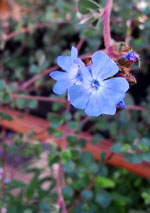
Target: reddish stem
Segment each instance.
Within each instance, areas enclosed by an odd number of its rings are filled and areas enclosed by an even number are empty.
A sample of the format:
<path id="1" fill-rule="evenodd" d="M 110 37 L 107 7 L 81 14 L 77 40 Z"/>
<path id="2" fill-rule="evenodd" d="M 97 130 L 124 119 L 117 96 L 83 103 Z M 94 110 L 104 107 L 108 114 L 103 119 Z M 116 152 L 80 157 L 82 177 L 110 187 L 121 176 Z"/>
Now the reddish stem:
<path id="1" fill-rule="evenodd" d="M 19 99 L 20 98 L 27 99 L 40 101 L 53 102 L 63 103 L 67 103 L 67 101 L 65 99 L 61 98 L 57 99 L 49 97 L 37 96 L 25 95 L 17 94 L 13 94 L 11 95 L 13 99 Z"/>
<path id="2" fill-rule="evenodd" d="M 31 31 L 31 28 L 29 27 L 23 27 L 23 29 L 22 27 L 20 31 L 14 31 L 8 34 L 4 37 L 4 40 L 7 41 L 20 34 L 22 34 L 27 33 Z M 43 28 L 49 26 L 49 24 L 45 23 L 40 23 L 34 28 L 39 28 L 37 29 Z"/>
<path id="3" fill-rule="evenodd" d="M 27 81 L 20 86 L 19 90 L 22 90 L 27 88 L 28 87 L 37 80 L 43 77 L 53 71 L 57 70 L 59 67 L 57 66 L 53 66 L 55 67 L 52 67 L 43 71 L 42 73 L 38 74 Z"/>
<path id="4" fill-rule="evenodd" d="M 47 75 L 51 72 L 56 70 L 60 68 L 58 66 L 54 66 L 54 67 L 44 70 L 42 73 L 38 74 L 27 81 L 20 86 L 19 90 L 21 90 L 25 89 L 35 82 L 37 80 L 45 76 L 46 75 Z M 78 42 L 77 47 L 78 51 L 79 51 L 85 40 L 85 38 L 83 38 Z"/>
<path id="5" fill-rule="evenodd" d="M 85 38 L 81 38 L 76 47 L 78 50 L 79 52 L 85 40 Z"/>
<path id="6" fill-rule="evenodd" d="M 103 34 L 104 36 L 104 40 L 105 46 L 109 55 L 112 56 L 111 39 L 112 41 L 111 37 L 110 26 L 110 15 L 111 13 L 113 0 L 107 0 L 107 3 L 105 9 L 103 17 L 104 15 L 104 30 Z"/>
<path id="7" fill-rule="evenodd" d="M 58 170 L 58 174 L 56 180 L 56 186 L 58 197 L 59 201 L 58 199 L 58 204 L 60 207 L 62 211 L 62 213 L 67 213 L 66 206 L 64 199 L 62 195 L 61 186 L 62 171 L 62 165 L 60 160 L 58 167 L 59 165 Z"/>
<path id="8" fill-rule="evenodd" d="M 2 149 L 2 169 L 3 167 L 2 176 L 1 186 L 2 192 L 2 196 L 4 199 L 5 195 L 5 181 L 4 183 L 5 177 L 5 172 L 6 174 L 5 169 L 5 159 L 6 155 L 5 157 L 6 154 L 4 149 Z M 2 142 L 4 143 L 6 136 L 6 130 L 4 127 L 2 130 L 2 137 L 3 141 Z"/>

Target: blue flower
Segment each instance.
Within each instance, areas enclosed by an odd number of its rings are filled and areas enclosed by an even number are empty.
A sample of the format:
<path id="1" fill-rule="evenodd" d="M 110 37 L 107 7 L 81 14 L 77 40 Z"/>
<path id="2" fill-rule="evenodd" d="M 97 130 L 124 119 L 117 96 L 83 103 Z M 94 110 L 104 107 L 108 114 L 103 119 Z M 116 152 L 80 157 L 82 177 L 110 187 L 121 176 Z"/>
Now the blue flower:
<path id="1" fill-rule="evenodd" d="M 54 93 L 58 94 L 62 94 L 65 93 L 66 90 L 75 84 L 80 84 L 81 82 L 81 71 L 80 71 L 78 66 L 75 62 L 75 61 L 77 58 L 78 54 L 78 50 L 74 47 L 72 47 L 71 52 L 71 56 L 59 56 L 57 59 L 57 64 L 66 72 L 55 71 L 50 74 L 51 77 L 57 81 L 53 89 Z"/>
<path id="2" fill-rule="evenodd" d="M 126 109 L 127 108 L 124 102 L 124 100 L 120 101 L 117 105 L 122 108 Z"/>
<path id="3" fill-rule="evenodd" d="M 123 58 L 128 60 L 132 62 L 137 61 L 135 60 L 139 59 L 139 57 L 133 50 L 131 51 L 127 54 L 128 55 L 123 56 Z"/>
<path id="4" fill-rule="evenodd" d="M 116 105 L 121 101 L 122 101 L 125 96 L 125 92 L 129 89 L 129 85 L 126 79 L 121 77 L 109 78 L 115 75 L 118 71 L 118 67 L 114 61 L 107 56 L 104 52 L 101 51 L 95 52 L 92 57 L 92 62 L 91 69 L 87 68 L 84 64 L 80 59 L 76 59 L 75 61 L 79 66 L 81 71 L 82 77 L 82 84 L 78 85 L 74 85 L 68 89 L 71 104 L 75 107 L 81 109 L 85 109 L 85 113 L 90 116 L 98 116 L 102 114 L 108 114 L 112 115 L 115 114 L 116 110 Z"/>

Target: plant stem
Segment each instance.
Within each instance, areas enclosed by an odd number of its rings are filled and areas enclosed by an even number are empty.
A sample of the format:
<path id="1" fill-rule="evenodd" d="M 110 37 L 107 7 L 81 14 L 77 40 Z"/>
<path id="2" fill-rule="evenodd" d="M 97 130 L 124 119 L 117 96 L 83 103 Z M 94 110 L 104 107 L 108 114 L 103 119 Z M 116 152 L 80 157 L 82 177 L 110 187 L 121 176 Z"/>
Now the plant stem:
<path id="1" fill-rule="evenodd" d="M 45 70 L 41 73 L 36 75 L 22 84 L 19 89 L 20 90 L 26 89 L 28 87 L 32 84 L 37 80 L 45 76 L 46 75 L 47 75 L 51 72 L 56 70 L 60 68 L 58 66 L 54 66 L 50 68 Z M 85 40 L 85 38 L 80 38 L 82 39 L 78 42 L 77 47 L 78 51 L 79 51 L 83 44 Z"/>
<path id="2" fill-rule="evenodd" d="M 107 50 L 109 56 L 113 56 L 112 55 L 111 38 L 110 25 L 110 15 L 111 13 L 113 0 L 107 0 L 106 6 L 105 9 L 103 17 L 104 15 L 104 32 L 103 30 L 104 40 L 105 46 Z"/>
<path id="3" fill-rule="evenodd" d="M 58 99 L 49 97 L 37 96 L 26 95 L 18 94 L 13 94 L 11 95 L 13 99 L 17 99 L 21 98 L 26 99 L 34 100 L 48 102 L 54 102 L 63 103 L 67 103 L 67 101 L 65 99 L 61 98 Z"/>
<path id="4" fill-rule="evenodd" d="M 50 68 L 45 70 L 41 73 L 36 75 L 30 79 L 28 80 L 20 86 L 19 90 L 22 90 L 27 88 L 28 87 L 37 80 L 43 77 L 53 71 L 57 70 L 59 67 L 58 66 L 54 66 Z"/>
<path id="5" fill-rule="evenodd" d="M 61 208 L 62 209 L 62 213 L 67 213 L 66 206 L 63 196 L 62 197 L 61 185 L 62 171 L 63 173 L 62 168 L 62 164 L 60 160 L 58 167 L 58 174 L 56 180 L 56 186 L 58 197 L 58 204 Z"/>

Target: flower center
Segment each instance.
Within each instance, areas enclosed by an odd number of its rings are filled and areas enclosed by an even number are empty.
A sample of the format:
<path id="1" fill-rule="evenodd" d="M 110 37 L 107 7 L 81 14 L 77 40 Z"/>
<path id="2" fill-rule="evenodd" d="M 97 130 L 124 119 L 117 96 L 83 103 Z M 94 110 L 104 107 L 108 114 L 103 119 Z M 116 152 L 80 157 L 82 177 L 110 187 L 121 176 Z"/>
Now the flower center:
<path id="1" fill-rule="evenodd" d="M 97 90 L 100 86 L 100 84 L 98 80 L 94 79 L 91 83 L 91 85 L 92 89 Z"/>

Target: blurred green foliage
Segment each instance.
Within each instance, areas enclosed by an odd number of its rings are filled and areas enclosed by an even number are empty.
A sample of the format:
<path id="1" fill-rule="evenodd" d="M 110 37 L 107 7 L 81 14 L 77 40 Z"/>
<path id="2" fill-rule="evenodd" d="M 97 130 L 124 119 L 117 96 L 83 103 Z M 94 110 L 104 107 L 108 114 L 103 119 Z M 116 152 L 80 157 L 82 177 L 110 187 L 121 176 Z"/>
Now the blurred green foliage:
<path id="1" fill-rule="evenodd" d="M 0 173 L 0 185 L 5 181 L 5 196 L 3 196 L 2 188 L 0 188 L 0 208 L 6 208 L 8 213 L 57 213 L 61 212 L 57 206 L 56 179 L 55 168 L 61 160 L 62 164 L 62 168 L 65 173 L 66 186 L 61 189 L 68 209 L 78 199 L 76 206 L 72 208 L 71 213 L 114 213 L 118 212 L 123 213 L 129 212 L 130 213 L 145 213 L 150 211 L 150 198 L 149 181 L 130 173 L 126 170 L 116 168 L 106 165 L 104 152 L 100 161 L 96 161 L 91 152 L 81 151 L 86 145 L 86 141 L 84 138 L 78 139 L 77 136 L 81 131 L 90 132 L 93 136 L 92 142 L 96 147 L 101 139 L 110 138 L 115 142 L 111 149 L 114 153 L 123 154 L 125 160 L 131 163 L 150 163 L 150 89 L 146 83 L 144 87 L 147 92 L 142 93 L 142 97 L 138 98 L 138 92 L 133 96 L 129 93 L 124 101 L 128 105 L 133 105 L 139 103 L 146 109 L 143 111 L 118 110 L 117 115 L 113 117 L 109 116 L 103 116 L 96 118 L 91 118 L 84 124 L 81 123 L 85 116 L 83 111 L 76 111 L 71 108 L 71 113 L 65 112 L 65 104 L 61 103 L 50 103 L 44 104 L 31 99 L 19 98 L 13 99 L 12 94 L 16 92 L 26 95 L 37 95 L 55 97 L 51 92 L 54 82 L 50 79 L 48 75 L 35 81 L 27 90 L 20 89 L 20 85 L 36 75 L 41 73 L 46 69 L 56 64 L 57 55 L 68 55 L 70 47 L 77 44 L 80 39 L 84 37 L 87 39 L 81 49 L 81 55 L 92 52 L 104 47 L 103 40 L 103 25 L 99 14 L 107 1 L 103 0 L 96 1 L 90 0 L 66 1 L 68 0 L 17 0 L 19 6 L 26 9 L 20 13 L 19 21 L 12 17 L 4 23 L 4 21 L 0 20 L 0 104 L 3 106 L 8 106 L 12 108 L 19 109 L 47 118 L 50 124 L 48 133 L 56 139 L 63 138 L 64 133 L 56 128 L 66 123 L 68 129 L 74 132 L 74 135 L 71 134 L 67 136 L 67 149 L 63 151 L 54 144 L 48 145 L 47 144 L 41 145 L 34 136 L 34 132 L 31 130 L 28 135 L 7 132 L 8 141 L 6 144 L 2 134 L 0 136 L 1 141 L 0 152 L 0 167 L 3 168 L 3 149 L 7 155 L 6 164 L 18 169 L 25 174 L 33 175 L 29 183 L 24 181 L 3 179 Z M 134 0 L 126 1 L 116 0 L 113 5 L 113 9 L 111 21 L 112 38 L 117 41 L 123 41 L 128 38 L 133 49 L 137 51 L 141 58 L 141 70 L 137 66 L 133 67 L 135 76 L 140 76 L 140 70 L 147 79 L 149 75 L 149 64 L 150 50 L 148 45 L 150 41 L 150 3 L 148 0 L 142 1 Z M 12 117 L 5 112 L 0 112 L 0 120 L 12 121 Z M 18 34 L 10 39 L 4 39 L 10 32 L 17 32 Z M 140 90 L 142 90 L 144 83 L 139 77 Z M 20 33 L 23 26 L 28 29 L 26 33 Z M 42 156 L 43 152 L 46 157 L 46 164 L 44 164 Z M 40 161 L 42 165 L 41 169 L 35 164 Z M 32 143 L 33 138 L 37 143 Z M 60 97 L 64 98 L 65 94 Z M 44 178 L 41 174 L 45 174 Z M 89 185 L 93 182 L 92 186 Z"/>

